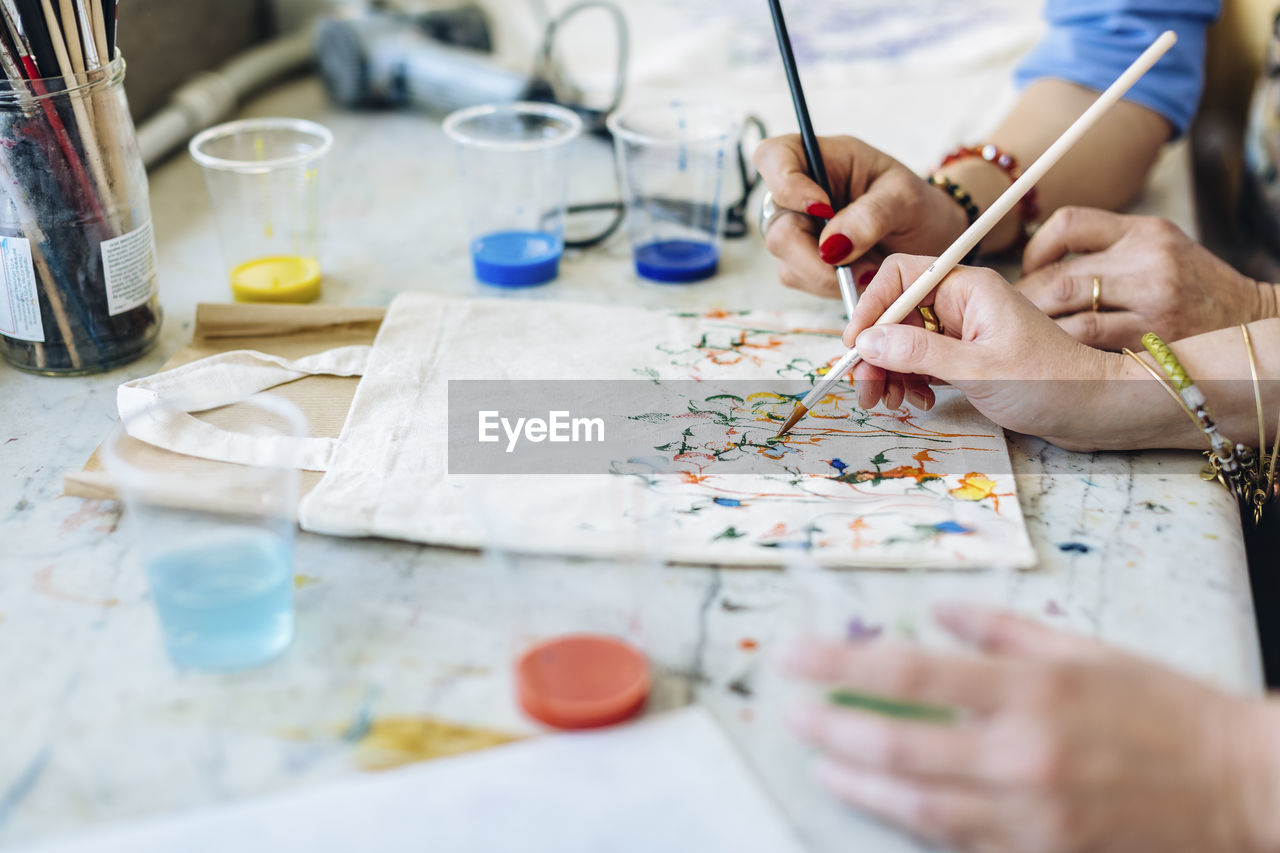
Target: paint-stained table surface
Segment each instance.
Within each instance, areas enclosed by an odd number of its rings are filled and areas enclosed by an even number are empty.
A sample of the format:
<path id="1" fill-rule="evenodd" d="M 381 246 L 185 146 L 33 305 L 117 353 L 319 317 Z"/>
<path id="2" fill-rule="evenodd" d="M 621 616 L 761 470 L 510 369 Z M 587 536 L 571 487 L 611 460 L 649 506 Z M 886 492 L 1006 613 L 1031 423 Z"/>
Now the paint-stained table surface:
<path id="1" fill-rule="evenodd" d="M 151 188 L 166 317 L 161 344 L 148 358 L 104 376 L 73 379 L 43 379 L 0 368 L 0 755 L 0 845 L 90 829 L 100 824 L 303 786 L 420 756 L 432 739 L 429 718 L 442 717 L 518 733 L 533 730 L 513 707 L 506 670 L 507 639 L 492 610 L 493 567 L 475 554 L 405 544 L 300 536 L 297 551 L 297 640 L 283 658 L 265 668 L 221 677 L 177 672 L 164 655 L 143 576 L 127 561 L 115 504 L 60 497 L 63 471 L 80 466 L 112 425 L 116 384 L 152 372 L 188 338 L 196 301 L 226 301 L 227 293 L 200 175 L 184 155 L 153 171 Z M 1191 453 L 1071 454 L 1030 438 L 1011 436 L 1012 466 L 1040 565 L 1023 574 L 856 572 L 841 579 L 867 630 L 893 631 L 910 622 L 928 640 L 924 616 L 933 601 L 963 597 L 1006 605 L 1055 625 L 1092 634 L 1238 691 L 1261 689 L 1255 634 L 1237 513 L 1221 488 L 1199 481 L 1200 458 Z M 807 780 L 805 752 L 777 724 L 786 688 L 770 674 L 767 653 L 794 625 L 795 590 L 784 575 L 771 571 L 681 567 L 665 570 L 652 581 L 645 625 L 665 638 L 655 709 L 704 702 L 727 729 L 815 850 L 916 850 L 912 841 L 837 807 Z M 253 101 L 246 114 L 316 117 L 334 129 L 324 300 L 336 304 L 383 305 L 405 288 L 490 296 L 467 273 L 462 225 L 449 201 L 458 188 L 438 122 L 424 116 L 351 114 L 330 109 L 316 80 L 301 80 Z M 611 301 L 680 308 L 817 306 L 816 299 L 780 289 L 758 236 L 727 246 L 720 276 L 683 289 L 640 283 L 632 276 L 624 240 L 566 259 L 560 281 L 517 298 Z M 1191 218 L 1185 151 L 1173 150 L 1162 163 L 1143 205 L 1187 225 Z M 575 159 L 574 197 L 585 201 L 614 195 L 610 151 L 599 140 L 584 140 Z M 955 140 L 981 132 L 1001 105 L 956 83 Z M 545 562 L 534 575 L 549 588 L 606 593 L 591 565 Z M 944 138 L 913 155 L 919 168 L 954 140 Z M 784 127 L 785 101 L 768 117 Z"/>

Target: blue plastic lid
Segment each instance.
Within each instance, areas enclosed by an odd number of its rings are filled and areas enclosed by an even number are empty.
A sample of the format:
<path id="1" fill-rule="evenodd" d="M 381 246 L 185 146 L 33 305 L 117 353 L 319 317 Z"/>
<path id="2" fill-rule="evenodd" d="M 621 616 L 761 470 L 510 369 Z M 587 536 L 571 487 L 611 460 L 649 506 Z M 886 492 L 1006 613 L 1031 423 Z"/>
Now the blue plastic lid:
<path id="1" fill-rule="evenodd" d="M 687 283 L 705 279 L 715 274 L 718 266 L 718 250 L 711 242 L 676 240 L 657 240 L 637 246 L 634 251 L 634 258 L 637 274 L 644 278 L 663 283 Z"/>
<path id="2" fill-rule="evenodd" d="M 556 278 L 562 252 L 559 238 L 549 233 L 530 231 L 503 231 L 489 234 L 474 240 L 471 247 L 475 277 L 481 282 L 506 287 L 521 287 L 545 283 Z"/>

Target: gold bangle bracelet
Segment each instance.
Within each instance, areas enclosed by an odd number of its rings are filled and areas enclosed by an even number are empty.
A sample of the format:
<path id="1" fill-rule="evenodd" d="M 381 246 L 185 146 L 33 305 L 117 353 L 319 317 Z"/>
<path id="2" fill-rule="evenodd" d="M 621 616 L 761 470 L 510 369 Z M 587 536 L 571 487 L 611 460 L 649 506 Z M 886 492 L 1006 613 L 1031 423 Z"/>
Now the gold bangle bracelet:
<path id="1" fill-rule="evenodd" d="M 1201 425 L 1195 414 L 1187 405 L 1166 378 L 1140 358 L 1136 353 L 1125 346 L 1121 351 L 1131 358 L 1157 381 L 1170 395 L 1179 406 L 1187 415 L 1198 430 Z"/>
<path id="2" fill-rule="evenodd" d="M 1212 448 L 1214 464 L 1230 480 L 1237 491 L 1241 468 L 1238 452 L 1235 444 L 1221 434 L 1213 418 L 1206 399 L 1168 345 L 1156 333 L 1148 332 L 1142 336 L 1142 344 L 1163 370 L 1169 382 L 1178 394 L 1208 439 Z"/>

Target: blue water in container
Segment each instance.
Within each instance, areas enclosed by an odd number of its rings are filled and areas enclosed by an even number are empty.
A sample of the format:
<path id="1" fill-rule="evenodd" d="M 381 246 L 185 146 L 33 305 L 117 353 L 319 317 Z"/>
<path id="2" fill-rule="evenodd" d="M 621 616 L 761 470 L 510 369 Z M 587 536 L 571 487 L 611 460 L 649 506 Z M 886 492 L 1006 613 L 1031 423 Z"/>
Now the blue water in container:
<path id="1" fill-rule="evenodd" d="M 558 237 L 550 233 L 535 231 L 499 231 L 475 239 L 471 246 L 474 272 L 477 279 L 485 283 L 509 287 L 519 287 L 545 283 L 556 278 L 563 247 Z"/>
<path id="2" fill-rule="evenodd" d="M 714 274 L 718 265 L 718 251 L 712 243 L 690 240 L 673 239 L 652 241 L 636 247 L 634 251 L 634 260 L 637 273 L 644 278 L 665 283 L 683 283 L 701 280 Z"/>
<path id="3" fill-rule="evenodd" d="M 270 530 L 246 527 L 158 555 L 147 564 L 153 599 L 158 611 L 166 645 L 173 661 L 181 666 L 211 670 L 230 670 L 253 666 L 275 657 L 291 643 L 294 627 L 292 562 L 289 544 Z"/>

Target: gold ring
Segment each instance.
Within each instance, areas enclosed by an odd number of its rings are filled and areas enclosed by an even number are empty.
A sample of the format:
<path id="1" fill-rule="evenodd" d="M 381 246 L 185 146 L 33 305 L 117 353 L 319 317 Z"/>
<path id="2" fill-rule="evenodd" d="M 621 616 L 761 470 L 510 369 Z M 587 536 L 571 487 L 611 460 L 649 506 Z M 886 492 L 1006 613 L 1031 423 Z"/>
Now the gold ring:
<path id="1" fill-rule="evenodd" d="M 918 306 L 918 311 L 923 321 L 924 327 L 928 332 L 944 333 L 942 324 L 931 307 L 927 306 Z"/>
<path id="2" fill-rule="evenodd" d="M 1102 282 L 1100 276 L 1096 275 L 1092 277 L 1092 311 L 1096 313 L 1100 310 L 1101 304 L 1101 300 Z"/>

